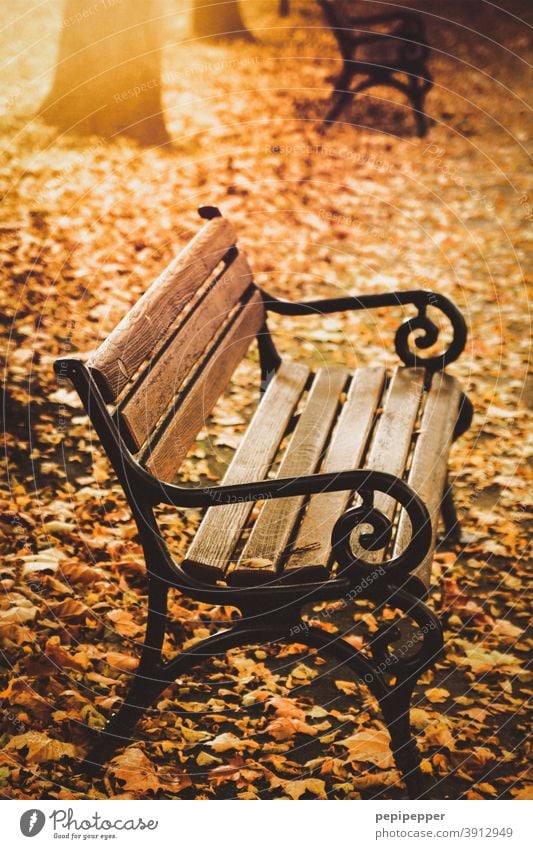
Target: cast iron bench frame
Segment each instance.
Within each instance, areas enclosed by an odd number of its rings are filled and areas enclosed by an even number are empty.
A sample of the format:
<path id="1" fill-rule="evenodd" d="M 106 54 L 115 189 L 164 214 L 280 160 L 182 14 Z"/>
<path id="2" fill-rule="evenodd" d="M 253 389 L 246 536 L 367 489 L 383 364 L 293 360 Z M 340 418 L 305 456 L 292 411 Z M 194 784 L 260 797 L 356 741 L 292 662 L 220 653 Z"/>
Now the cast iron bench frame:
<path id="1" fill-rule="evenodd" d="M 135 307 L 88 361 L 73 356 L 58 358 L 54 367 L 59 380 L 71 379 L 127 497 L 138 530 L 146 562 L 148 586 L 148 619 L 139 664 L 120 709 L 111 716 L 82 765 L 86 772 L 99 770 L 117 748 L 128 743 L 137 721 L 166 687 L 201 661 L 235 647 L 274 641 L 302 642 L 313 648 L 337 654 L 367 685 L 378 701 L 391 737 L 391 748 L 411 798 L 417 798 L 424 792 L 419 753 L 410 729 L 410 705 L 413 689 L 420 675 L 434 664 L 443 650 L 443 632 L 437 617 L 424 601 L 428 589 L 412 574 L 434 548 L 436 533 L 424 502 L 404 480 L 386 472 L 360 469 L 197 488 L 180 486 L 154 476 L 135 457 L 119 419 L 108 407 L 110 395 L 98 366 L 99 359 L 125 370 L 108 344 L 132 314 L 137 321 L 140 307 Z M 160 534 L 153 509 L 159 504 L 198 508 L 322 493 L 337 493 L 346 489 L 360 495 L 362 503 L 345 511 L 335 525 L 332 537 L 332 553 L 339 566 L 338 575 L 321 582 L 274 581 L 262 586 L 224 586 L 203 580 L 174 561 Z M 301 302 L 280 301 L 250 281 L 251 296 L 262 299 L 265 311 L 285 316 L 326 315 L 330 313 L 412 305 L 418 312 L 398 327 L 395 342 L 396 352 L 407 367 L 423 367 L 428 380 L 460 355 L 466 343 L 466 326 L 460 311 L 443 295 L 422 290 L 332 298 Z M 417 624 L 416 652 L 396 657 L 393 646 L 400 634 L 396 622 L 387 622 L 373 635 L 368 653 L 360 652 L 341 637 L 304 624 L 301 618 L 303 604 L 346 598 L 370 598 L 378 613 L 386 603 L 404 612 Z M 242 615 L 225 630 L 212 635 L 168 661 L 163 659 L 162 648 L 167 625 L 167 598 L 170 587 L 202 602 L 236 606 Z M 402 552 L 382 561 L 378 576 L 375 562 L 367 562 L 351 548 L 351 533 L 363 522 L 373 529 L 358 540 L 367 552 L 381 547 L 392 532 L 391 519 L 374 506 L 374 495 L 387 494 L 405 510 L 411 523 L 411 536 Z M 265 320 L 257 336 L 263 392 L 280 367 L 281 360 Z M 437 341 L 439 330 L 427 313 L 428 307 L 442 311 L 453 331 L 453 338 L 442 354 L 421 358 L 420 353 Z M 447 534 L 457 541 L 460 530 L 448 482 L 441 494 L 441 512 Z M 196 238 L 208 246 L 212 227 L 231 227 L 216 207 L 203 207 L 198 211 L 206 223 Z M 196 266 L 198 255 L 189 262 L 191 243 L 152 287 L 169 282 L 177 269 L 188 275 Z M 452 437 L 457 439 L 470 425 L 473 407 L 463 392 Z M 223 250 L 225 263 L 246 262 L 234 244 Z M 115 377 L 122 386 L 127 378 L 115 368 Z"/>
<path id="2" fill-rule="evenodd" d="M 429 53 L 423 18 L 419 13 L 405 11 L 361 17 L 353 17 L 344 13 L 340 3 L 330 0 L 318 0 L 338 44 L 343 62 L 342 70 L 334 84 L 332 95 L 334 101 L 325 119 L 326 124 L 335 121 L 353 96 L 375 85 L 385 85 L 395 88 L 406 95 L 412 105 L 419 137 L 425 136 L 428 128 L 424 107 L 425 97 L 433 83 L 427 64 Z M 374 45 L 378 47 L 376 61 L 370 61 L 358 57 L 362 48 Z M 385 57 L 379 58 L 379 45 L 387 49 L 393 47 L 396 55 L 389 65 Z M 365 78 L 352 90 L 352 79 L 359 74 Z M 378 29 L 385 26 L 385 31 Z"/>

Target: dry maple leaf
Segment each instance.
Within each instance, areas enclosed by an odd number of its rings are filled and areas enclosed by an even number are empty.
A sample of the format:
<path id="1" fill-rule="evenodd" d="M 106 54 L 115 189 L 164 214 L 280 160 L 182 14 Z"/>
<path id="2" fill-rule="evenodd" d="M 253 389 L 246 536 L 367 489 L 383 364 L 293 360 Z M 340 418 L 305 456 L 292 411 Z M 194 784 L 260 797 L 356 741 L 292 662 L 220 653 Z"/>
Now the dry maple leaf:
<path id="1" fill-rule="evenodd" d="M 118 634 L 125 637 L 133 637 L 139 635 L 141 628 L 134 620 L 131 612 L 119 609 L 107 613 L 107 617 L 113 624 Z"/>
<path id="2" fill-rule="evenodd" d="M 464 716 L 474 722 L 483 723 L 489 713 L 488 710 L 476 707 L 471 707 L 467 710 L 458 712 L 459 715 Z"/>
<path id="3" fill-rule="evenodd" d="M 271 786 L 274 790 L 279 787 L 283 789 L 284 793 L 293 800 L 298 800 L 307 792 L 311 793 L 312 795 L 322 799 L 326 799 L 326 785 L 324 781 L 320 779 L 313 778 L 290 780 L 287 781 L 276 777 L 271 782 Z"/>
<path id="4" fill-rule="evenodd" d="M 398 771 L 394 769 L 389 769 L 388 771 L 384 771 L 377 774 L 373 773 L 369 773 L 351 778 L 351 782 L 355 790 L 370 790 L 394 785 L 400 782 L 401 779 Z"/>
<path id="5" fill-rule="evenodd" d="M 517 791 L 510 790 L 514 798 L 514 799 L 521 800 L 533 800 L 533 785 L 526 785 L 526 786 Z"/>
<path id="6" fill-rule="evenodd" d="M 21 625 L 35 620 L 38 611 L 37 607 L 21 594 L 15 593 L 8 593 L 2 600 L 2 608 L 0 611 L 0 626 L 13 625 Z"/>
<path id="7" fill-rule="evenodd" d="M 507 653 L 503 653 L 496 650 L 487 651 L 475 645 L 470 646 L 464 641 L 456 641 L 465 646 L 465 657 L 458 657 L 457 662 L 461 665 L 465 665 L 470 667 L 475 674 L 494 670 L 503 669 L 514 675 L 524 675 L 524 670 L 519 659 L 514 655 Z"/>
<path id="8" fill-rule="evenodd" d="M 77 652 L 75 655 L 71 655 L 66 648 L 61 645 L 59 636 L 52 636 L 47 641 L 45 645 L 45 654 L 56 667 L 63 668 L 70 668 L 79 671 L 85 671 L 88 667 L 90 662 L 87 653 L 82 651 Z"/>
<path id="9" fill-rule="evenodd" d="M 492 633 L 499 636 L 508 637 L 512 642 L 523 633 L 523 629 L 504 619 L 497 619 L 492 629 Z"/>
<path id="10" fill-rule="evenodd" d="M 444 720 L 435 720 L 430 726 L 425 729 L 424 734 L 425 739 L 429 745 L 444 747 L 451 749 L 455 749 L 455 741 L 447 724 L 445 724 Z"/>
<path id="11" fill-rule="evenodd" d="M 139 748 L 127 747 L 123 753 L 113 758 L 109 765 L 109 770 L 122 784 L 124 789 L 131 792 L 150 792 L 157 793 L 161 786 L 153 764 Z"/>
<path id="12" fill-rule="evenodd" d="M 131 671 L 137 668 L 139 663 L 138 658 L 132 655 L 128 655 L 120 652 L 113 651 L 109 651 L 103 656 L 107 662 L 113 669 L 117 669 L 121 671 Z"/>
<path id="13" fill-rule="evenodd" d="M 315 677 L 319 673 L 315 670 L 303 663 L 300 663 L 292 672 L 290 677 L 295 679 L 299 681 L 307 680 Z"/>
<path id="14" fill-rule="evenodd" d="M 281 696 L 273 696 L 268 699 L 268 707 L 272 707 L 275 711 L 276 715 L 280 717 L 285 717 L 296 718 L 302 720 L 305 718 L 305 711 L 299 707 L 295 699 L 293 699 Z"/>
<path id="15" fill-rule="evenodd" d="M 449 691 L 443 688 L 436 687 L 434 688 L 430 688 L 425 691 L 425 697 L 432 703 L 441 703 L 445 701 L 450 695 Z"/>
<path id="16" fill-rule="evenodd" d="M 234 734 L 230 732 L 226 732 L 219 735 L 208 743 L 207 744 L 214 751 L 220 753 L 230 750 L 243 751 L 247 748 L 258 748 L 258 745 L 252 741 L 243 740 L 239 738 Z"/>
<path id="17" fill-rule="evenodd" d="M 70 598 L 49 606 L 49 610 L 58 618 L 64 621 L 74 622 L 76 621 L 80 622 L 84 620 L 89 612 L 88 607 L 80 600 Z"/>
<path id="18" fill-rule="evenodd" d="M 63 756 L 76 757 L 76 747 L 70 743 L 64 743 L 58 740 L 51 738 L 43 732 L 32 731 L 12 737 L 5 747 L 6 751 L 19 750 L 27 747 L 27 754 L 26 758 L 29 762 L 40 763 L 48 761 L 57 761 Z"/>
<path id="19" fill-rule="evenodd" d="M 40 720 L 49 720 L 51 711 L 54 706 L 34 690 L 31 683 L 23 678 L 12 678 L 6 689 L 0 692 L 0 699 L 7 700 L 7 704 L 23 707 Z"/>
<path id="20" fill-rule="evenodd" d="M 357 683 L 351 681 L 337 680 L 335 682 L 335 687 L 346 695 L 352 695 L 356 693 L 358 689 Z"/>
<path id="21" fill-rule="evenodd" d="M 316 736 L 318 729 L 313 727 L 296 717 L 280 716 L 269 723 L 264 732 L 271 735 L 276 741 L 282 741 L 290 739 L 298 733 L 305 734 L 309 736 Z"/>
<path id="22" fill-rule="evenodd" d="M 336 746 L 342 746 L 348 750 L 347 759 L 351 761 L 366 762 L 371 763 L 382 769 L 388 769 L 394 766 L 394 762 L 390 748 L 390 738 L 388 733 L 384 730 L 363 730 L 351 736 L 335 743 Z"/>

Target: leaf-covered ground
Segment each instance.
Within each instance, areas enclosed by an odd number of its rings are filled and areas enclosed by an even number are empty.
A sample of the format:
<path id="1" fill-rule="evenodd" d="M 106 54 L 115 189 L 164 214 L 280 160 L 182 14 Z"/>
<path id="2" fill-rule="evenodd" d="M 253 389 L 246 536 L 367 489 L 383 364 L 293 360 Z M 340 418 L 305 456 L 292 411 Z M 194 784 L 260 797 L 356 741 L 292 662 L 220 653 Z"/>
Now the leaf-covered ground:
<path id="1" fill-rule="evenodd" d="M 428 287 L 452 296 L 468 318 L 469 347 L 450 371 L 461 378 L 476 407 L 474 425 L 452 451 L 452 473 L 469 546 L 436 555 L 431 603 L 446 622 L 447 657 L 418 684 L 413 720 L 435 798 L 527 798 L 527 673 L 527 458 L 529 321 L 526 282 L 526 237 L 533 213 L 533 195 L 527 181 L 526 59 L 529 45 L 526 2 L 507 3 L 505 12 L 488 3 L 445 3 L 447 21 L 426 3 L 435 84 L 426 105 L 434 121 L 427 139 L 419 140 L 403 99 L 386 89 L 370 90 L 323 136 L 317 131 L 328 102 L 329 76 L 338 68 L 337 49 L 312 3 L 300 4 L 286 23 L 278 21 L 272 2 L 242 3 L 257 40 L 251 45 L 206 44 L 189 39 L 185 18 L 169 6 L 164 67 L 164 101 L 173 148 L 142 149 L 127 141 L 60 137 L 31 117 L 49 85 L 61 19 L 61 4 L 11 1 L 4 52 L 1 183 L 4 197 L 0 244 L 4 268 L 2 330 L 6 346 L 5 459 L 0 505 L 2 543 L 0 632 L 3 645 L 0 782 L 4 798 L 186 798 L 401 798 L 404 792 L 388 752 L 386 734 L 372 697 L 344 669 L 300 646 L 255 647 L 220 658 L 170 687 L 139 728 L 137 737 L 93 783 L 74 775 L 60 757 L 80 758 L 88 748 L 89 728 L 99 728 L 121 698 L 143 630 L 146 603 L 144 567 L 129 511 L 72 391 L 55 383 L 51 365 L 57 355 L 93 347 L 197 228 L 196 206 L 217 203 L 235 224 L 260 282 L 284 297 Z M 399 317 L 394 311 L 273 323 L 281 350 L 310 361 L 394 364 L 392 337 Z M 241 434 L 254 400 L 254 361 L 223 400 L 186 466 L 189 481 L 217 480 Z M 233 612 L 172 596 L 173 623 L 166 645 L 169 655 L 218 628 Z M 356 646 L 376 627 L 369 609 L 361 607 L 310 614 L 322 628 L 341 628 Z M 195 513 L 166 513 L 163 520 L 177 558 L 185 551 L 199 519 Z"/>

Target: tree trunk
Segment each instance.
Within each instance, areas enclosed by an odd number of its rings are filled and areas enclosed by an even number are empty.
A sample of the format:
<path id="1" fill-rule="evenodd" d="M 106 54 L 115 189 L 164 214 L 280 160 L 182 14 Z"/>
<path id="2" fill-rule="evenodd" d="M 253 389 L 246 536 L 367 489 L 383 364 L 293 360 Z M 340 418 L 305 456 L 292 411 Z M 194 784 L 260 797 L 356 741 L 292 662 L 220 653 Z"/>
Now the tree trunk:
<path id="1" fill-rule="evenodd" d="M 253 41 L 253 37 L 246 27 L 242 18 L 237 0 L 195 0 L 193 8 L 193 28 L 194 34 L 203 37 L 211 37 L 229 39 L 237 39 Z"/>
<path id="2" fill-rule="evenodd" d="M 64 131 L 70 130 L 83 134 L 95 134 L 108 138 L 122 133 L 146 144 L 161 144 L 169 141 L 161 106 L 160 29 L 158 20 L 159 2 L 128 2 L 124 0 L 96 0 L 92 5 L 85 0 L 66 0 L 53 86 L 40 111 L 40 115 L 46 122 L 57 126 Z"/>

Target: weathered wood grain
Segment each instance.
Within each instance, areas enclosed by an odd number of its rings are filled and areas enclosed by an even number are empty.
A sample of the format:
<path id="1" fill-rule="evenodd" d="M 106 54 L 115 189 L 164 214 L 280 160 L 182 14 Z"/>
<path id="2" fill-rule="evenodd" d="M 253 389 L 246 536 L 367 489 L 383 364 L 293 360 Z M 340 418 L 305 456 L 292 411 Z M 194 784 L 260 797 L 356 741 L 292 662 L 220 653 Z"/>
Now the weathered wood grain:
<path id="1" fill-rule="evenodd" d="M 303 392 L 309 375 L 309 368 L 303 364 L 284 361 L 269 384 L 249 426 L 223 478 L 222 484 L 239 484 L 263 479 L 268 471 Z M 206 511 L 182 567 L 191 574 L 214 581 L 222 579 L 237 543 L 247 522 L 254 505 L 250 502 L 240 502 L 229 505 L 215 506 Z"/>
<path id="2" fill-rule="evenodd" d="M 412 442 L 414 429 L 416 424 L 423 393 L 425 371 L 420 368 L 398 368 L 393 375 L 385 401 L 383 411 L 378 421 L 368 457 L 365 461 L 365 468 L 389 473 L 399 477 L 403 477 Z M 374 506 L 391 520 L 398 505 L 395 500 L 378 492 L 374 498 Z M 355 553 L 368 562 L 378 562 L 384 559 L 384 548 L 377 551 L 366 551 L 354 541 L 352 546 Z"/>
<path id="3" fill-rule="evenodd" d="M 180 312 L 197 290 L 236 241 L 235 233 L 230 223 L 220 216 L 208 222 L 204 226 L 157 279 L 93 354 L 88 364 L 93 370 L 97 381 L 107 401 L 114 401 L 142 363 L 166 337 L 167 332 L 176 320 Z"/>
<path id="4" fill-rule="evenodd" d="M 201 363 L 202 356 L 220 332 L 230 312 L 252 281 L 252 276 L 246 259 L 239 255 L 216 281 L 203 298 L 187 316 L 169 343 L 149 367 L 146 373 L 118 410 L 127 429 L 137 450 L 144 443 L 180 388 L 189 373 Z"/>
<path id="5" fill-rule="evenodd" d="M 175 414 L 163 421 L 154 441 L 142 457 L 149 471 L 160 479 L 171 482 L 195 438 L 204 425 L 216 402 L 226 387 L 237 366 L 245 355 L 249 346 L 256 336 L 264 322 L 264 307 L 261 294 L 256 290 L 248 302 L 235 308 L 237 311 L 220 342 L 211 353 L 202 371 L 194 381 L 189 390 L 185 389 L 183 398 L 177 397 L 175 407 Z"/>
<path id="6" fill-rule="evenodd" d="M 379 367 L 357 368 L 353 378 L 322 467 L 320 472 L 337 472 L 357 468 L 361 464 L 383 390 L 386 369 Z M 290 556 L 284 567 L 284 576 L 292 582 L 301 581 L 322 580 L 327 577 L 331 551 L 331 534 L 336 521 L 345 510 L 351 497 L 351 492 L 340 491 L 316 495 L 310 498 Z"/>
<path id="7" fill-rule="evenodd" d="M 417 438 L 408 479 L 409 483 L 423 500 L 431 516 L 433 537 L 431 550 L 424 561 L 413 573 L 428 589 L 430 581 L 431 570 L 440 514 L 440 507 L 447 477 L 448 459 L 461 398 L 461 387 L 457 380 L 449 375 L 438 373 L 433 376 L 423 413 L 420 430 Z M 400 553 L 406 546 L 411 536 L 411 526 L 408 518 L 404 513 L 400 519 L 395 545 L 395 553 Z"/>
<path id="8" fill-rule="evenodd" d="M 318 370 L 304 408 L 279 467 L 277 478 L 313 474 L 318 467 L 336 415 L 341 393 L 348 379 L 348 371 L 344 369 L 329 369 L 323 368 Z M 304 497 L 292 497 L 266 501 L 262 507 L 237 565 L 228 575 L 228 583 L 243 585 L 251 585 L 275 579 L 280 562 L 284 555 L 292 532 L 304 502 Z"/>

